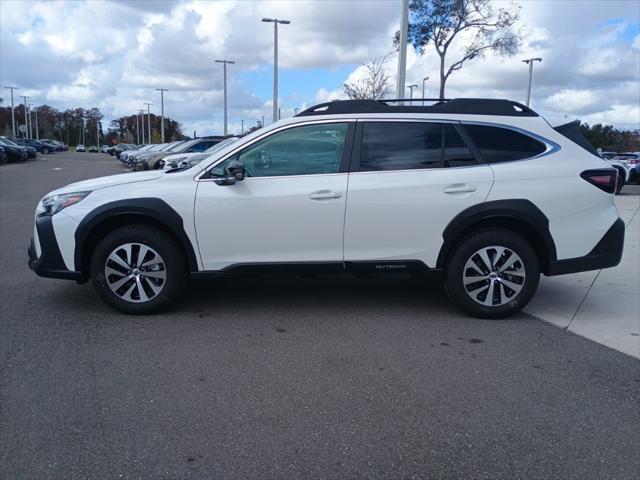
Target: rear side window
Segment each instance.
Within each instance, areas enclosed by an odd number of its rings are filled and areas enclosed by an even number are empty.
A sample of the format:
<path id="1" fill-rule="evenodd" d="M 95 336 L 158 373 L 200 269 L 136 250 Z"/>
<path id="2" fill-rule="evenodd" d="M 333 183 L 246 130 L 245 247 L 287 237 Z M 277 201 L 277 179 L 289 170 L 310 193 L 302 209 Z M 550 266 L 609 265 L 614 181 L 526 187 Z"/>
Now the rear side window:
<path id="1" fill-rule="evenodd" d="M 510 129 L 489 126 L 475 125 L 464 125 L 464 128 L 471 138 L 473 142 L 479 150 L 485 162 L 490 163 L 498 163 L 524 159 L 533 157 L 542 153 L 546 150 L 546 146 L 542 143 L 528 136 Z"/>
<path id="2" fill-rule="evenodd" d="M 448 124 L 421 122 L 372 122 L 364 123 L 359 171 L 378 171 L 441 168 L 476 165 L 477 163 L 471 152 L 453 125 Z"/>

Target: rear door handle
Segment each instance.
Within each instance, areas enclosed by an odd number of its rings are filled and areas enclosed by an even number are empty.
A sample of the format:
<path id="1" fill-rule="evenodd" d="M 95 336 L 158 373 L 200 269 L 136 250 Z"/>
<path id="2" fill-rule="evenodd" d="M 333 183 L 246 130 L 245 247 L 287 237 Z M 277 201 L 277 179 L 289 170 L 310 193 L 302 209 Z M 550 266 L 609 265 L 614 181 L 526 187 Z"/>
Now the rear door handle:
<path id="1" fill-rule="evenodd" d="M 477 191 L 477 187 L 478 186 L 458 183 L 456 184 L 448 185 L 443 189 L 444 193 L 471 193 Z"/>
<path id="2" fill-rule="evenodd" d="M 315 200 L 330 199 L 334 199 L 342 197 L 342 193 L 329 190 L 320 190 L 315 192 L 314 192 L 309 195 L 309 198 Z"/>

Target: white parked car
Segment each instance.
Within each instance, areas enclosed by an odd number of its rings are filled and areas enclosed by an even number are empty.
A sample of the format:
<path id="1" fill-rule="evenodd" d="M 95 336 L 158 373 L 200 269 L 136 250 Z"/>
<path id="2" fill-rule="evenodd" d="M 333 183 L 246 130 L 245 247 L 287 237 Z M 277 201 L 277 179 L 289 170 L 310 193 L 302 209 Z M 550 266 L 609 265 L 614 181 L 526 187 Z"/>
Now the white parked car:
<path id="1" fill-rule="evenodd" d="M 182 153 L 170 155 L 161 160 L 162 164 L 163 164 L 162 169 L 167 170 L 175 168 L 181 168 L 190 167 L 195 165 L 203 160 L 208 158 L 209 156 L 230 143 L 237 140 L 239 137 L 231 137 L 221 141 L 218 143 L 212 146 L 203 152 L 194 152 Z"/>
<path id="2" fill-rule="evenodd" d="M 85 147 L 83 144 L 78 144 L 76 147 L 76 152 L 86 152 Z"/>
<path id="3" fill-rule="evenodd" d="M 241 272 L 304 271 L 440 274 L 452 301 L 471 315 L 488 318 L 505 317 L 521 310 L 536 292 L 540 274 L 556 275 L 616 266 L 621 259 L 625 227 L 613 202 L 618 174 L 565 125 L 555 129 L 528 107 L 508 100 L 458 99 L 429 106 L 394 106 L 378 101 L 337 101 L 316 106 L 230 143 L 194 167 L 116 175 L 75 183 L 49 193 L 36 205 L 34 234 L 29 250 L 29 265 L 38 275 L 84 281 L 91 279 L 98 293 L 111 306 L 126 313 L 149 313 L 163 310 L 179 297 L 189 277 L 206 278 Z"/>

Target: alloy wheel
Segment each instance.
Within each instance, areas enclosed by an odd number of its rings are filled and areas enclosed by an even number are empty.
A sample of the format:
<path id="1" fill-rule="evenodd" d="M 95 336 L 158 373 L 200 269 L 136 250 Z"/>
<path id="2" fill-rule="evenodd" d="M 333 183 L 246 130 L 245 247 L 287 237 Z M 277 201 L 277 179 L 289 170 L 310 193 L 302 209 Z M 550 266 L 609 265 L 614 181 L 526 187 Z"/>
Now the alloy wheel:
<path id="1" fill-rule="evenodd" d="M 523 261 L 514 251 L 502 246 L 489 246 L 476 251 L 466 262 L 463 273 L 463 282 L 465 290 L 470 297 L 476 302 L 486 306 L 495 307 L 505 305 L 514 299 L 522 290 L 525 282 L 526 274 Z"/>
<path id="2" fill-rule="evenodd" d="M 106 282 L 113 293 L 123 300 L 134 303 L 140 303 L 149 301 L 157 296 L 163 289 L 166 283 L 167 272 L 164 261 L 160 255 L 153 248 L 141 243 L 126 243 L 114 249 L 106 259 L 104 270 Z"/>

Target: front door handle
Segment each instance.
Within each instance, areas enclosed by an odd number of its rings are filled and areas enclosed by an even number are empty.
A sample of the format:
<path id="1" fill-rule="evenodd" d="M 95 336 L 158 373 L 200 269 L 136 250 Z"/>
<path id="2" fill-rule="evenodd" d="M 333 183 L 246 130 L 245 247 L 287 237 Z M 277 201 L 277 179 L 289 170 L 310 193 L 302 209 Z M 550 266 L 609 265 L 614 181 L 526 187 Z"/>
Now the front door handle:
<path id="1" fill-rule="evenodd" d="M 448 185 L 443 189 L 444 193 L 471 193 L 477 191 L 477 186 L 459 183 Z"/>
<path id="2" fill-rule="evenodd" d="M 309 198 L 315 200 L 330 199 L 334 199 L 342 197 L 342 193 L 329 190 L 320 190 L 315 192 L 314 192 L 309 195 Z"/>

